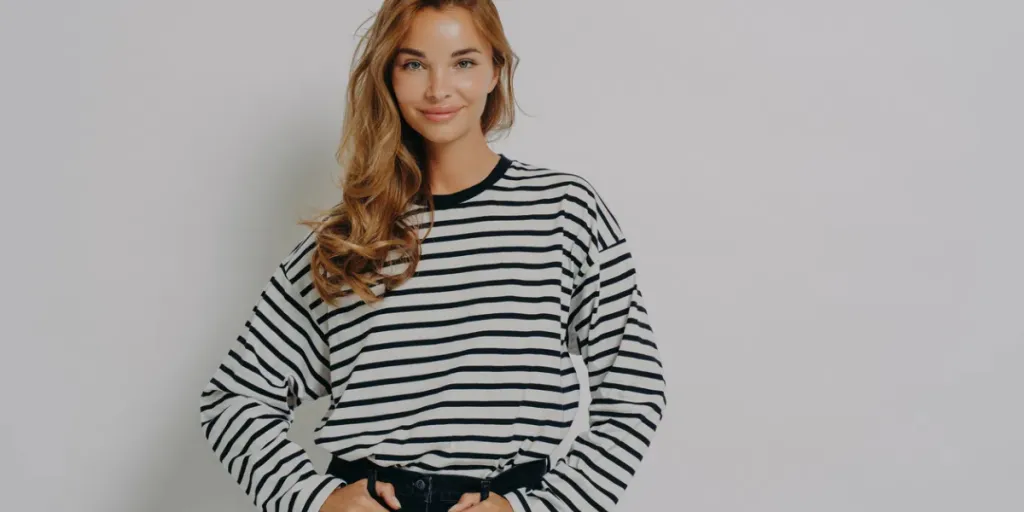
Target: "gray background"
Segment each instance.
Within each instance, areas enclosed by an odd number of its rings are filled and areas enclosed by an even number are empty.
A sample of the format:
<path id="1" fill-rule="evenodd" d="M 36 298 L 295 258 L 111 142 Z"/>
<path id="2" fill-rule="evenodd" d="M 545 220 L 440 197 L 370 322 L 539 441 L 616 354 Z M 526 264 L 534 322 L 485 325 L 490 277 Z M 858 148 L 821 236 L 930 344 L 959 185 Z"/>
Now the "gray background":
<path id="1" fill-rule="evenodd" d="M 581 174 L 598 186 L 630 237 L 666 369 L 671 404 L 654 445 L 623 499 L 619 510 L 780 511 L 1023 510 L 1024 269 L 1023 203 L 1021 3 L 1005 1 L 786 1 L 646 2 L 505 0 L 497 3 L 521 62 L 516 87 L 522 109 L 516 129 L 494 148 L 526 162 Z M 379 3 L 375 1 L 3 1 L 0 23 L 4 267 L 0 483 L 5 511 L 244 511 L 252 508 L 213 456 L 198 428 L 198 393 L 238 332 L 269 273 L 302 233 L 293 220 L 336 201 L 336 149 L 354 30 Z M 306 445 L 324 404 L 306 406 L 292 433 Z"/>

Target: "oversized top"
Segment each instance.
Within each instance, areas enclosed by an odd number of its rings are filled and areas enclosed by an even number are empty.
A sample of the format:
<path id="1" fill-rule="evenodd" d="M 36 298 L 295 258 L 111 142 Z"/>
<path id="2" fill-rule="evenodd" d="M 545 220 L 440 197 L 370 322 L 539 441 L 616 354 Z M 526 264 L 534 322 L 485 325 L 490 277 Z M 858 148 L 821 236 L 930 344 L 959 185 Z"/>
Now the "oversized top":
<path id="1" fill-rule="evenodd" d="M 421 259 L 413 277 L 395 289 L 372 288 L 385 299 L 371 307 L 355 294 L 340 299 L 336 308 L 324 302 L 311 284 L 309 258 L 316 239 L 309 232 L 272 273 L 246 324 L 201 394 L 200 424 L 216 456 L 260 510 L 316 512 L 334 489 L 349 482 L 316 471 L 304 449 L 285 436 L 301 403 L 330 395 L 330 406 L 315 432 L 316 444 L 335 456 L 352 461 L 366 456 L 378 464 L 425 472 L 492 478 L 512 465 L 549 457 L 568 434 L 579 405 L 580 387 L 569 353 L 581 355 L 590 376 L 589 428 L 573 440 L 566 455 L 551 463 L 540 489 L 522 488 L 503 494 L 516 512 L 613 510 L 650 444 L 667 404 L 662 366 L 626 237 L 611 211 L 592 185 L 578 174 L 534 166 L 504 156 L 483 181 L 453 194 L 435 195 L 435 224 L 422 246 Z M 422 239 L 430 214 L 420 205 L 411 206 Z"/>

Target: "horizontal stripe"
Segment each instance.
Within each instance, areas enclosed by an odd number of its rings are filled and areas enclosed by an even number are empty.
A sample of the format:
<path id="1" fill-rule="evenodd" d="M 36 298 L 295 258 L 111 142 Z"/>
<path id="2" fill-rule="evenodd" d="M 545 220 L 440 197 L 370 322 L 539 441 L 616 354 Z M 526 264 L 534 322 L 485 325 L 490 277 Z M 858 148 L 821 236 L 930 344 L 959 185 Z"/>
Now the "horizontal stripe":
<path id="1" fill-rule="evenodd" d="M 411 279 L 390 290 L 378 288 L 382 301 L 370 307 L 353 293 L 330 306 L 314 291 L 309 263 L 316 239 L 308 232 L 272 272 L 250 315 L 200 395 L 200 423 L 213 451 L 255 505 L 262 510 L 316 511 L 333 489 L 348 482 L 313 471 L 307 452 L 286 437 L 298 405 L 329 395 L 329 409 L 315 431 L 316 444 L 347 461 L 370 456 L 377 464 L 480 478 L 492 477 L 510 466 L 550 456 L 568 434 L 579 406 L 581 384 L 569 354 L 581 355 L 587 369 L 586 384 L 592 395 L 589 428 L 574 439 L 567 455 L 552 463 L 540 489 L 519 488 L 503 495 L 515 511 L 610 511 L 621 498 L 649 447 L 667 405 L 661 361 L 626 235 L 608 206 L 589 182 L 576 174 L 537 167 L 513 160 L 472 193 L 447 195 L 429 233 L 429 212 L 410 204 L 409 221 L 424 237 L 420 261 Z M 407 264 L 397 252 L 385 265 L 385 272 L 401 273 Z"/>

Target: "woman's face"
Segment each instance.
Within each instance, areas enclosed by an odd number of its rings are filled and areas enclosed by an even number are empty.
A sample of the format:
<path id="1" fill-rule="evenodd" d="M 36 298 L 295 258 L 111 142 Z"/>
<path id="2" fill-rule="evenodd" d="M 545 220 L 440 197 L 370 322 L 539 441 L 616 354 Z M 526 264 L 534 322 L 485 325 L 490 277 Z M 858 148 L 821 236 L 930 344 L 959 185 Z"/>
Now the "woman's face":
<path id="1" fill-rule="evenodd" d="M 418 12 L 408 33 L 400 45 L 392 68 L 392 84 L 404 120 L 431 144 L 445 144 L 469 136 L 482 135 L 480 123 L 488 95 L 497 84 L 498 74 L 492 63 L 492 51 L 486 41 L 478 34 L 469 12 L 462 8 L 437 9 L 427 8 Z"/>

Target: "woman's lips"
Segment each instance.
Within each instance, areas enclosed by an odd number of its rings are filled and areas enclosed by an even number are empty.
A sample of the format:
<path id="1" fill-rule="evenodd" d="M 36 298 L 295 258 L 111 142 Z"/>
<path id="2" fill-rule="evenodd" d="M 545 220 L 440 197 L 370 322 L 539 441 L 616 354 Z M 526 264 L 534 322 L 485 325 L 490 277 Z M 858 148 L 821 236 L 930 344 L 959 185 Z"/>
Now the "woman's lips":
<path id="1" fill-rule="evenodd" d="M 461 107 L 457 109 L 446 113 L 433 113 L 425 111 L 422 111 L 425 118 L 430 121 L 434 122 L 438 122 L 450 120 L 454 117 L 461 111 Z"/>

